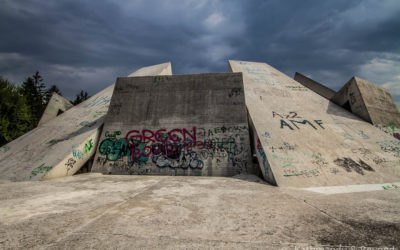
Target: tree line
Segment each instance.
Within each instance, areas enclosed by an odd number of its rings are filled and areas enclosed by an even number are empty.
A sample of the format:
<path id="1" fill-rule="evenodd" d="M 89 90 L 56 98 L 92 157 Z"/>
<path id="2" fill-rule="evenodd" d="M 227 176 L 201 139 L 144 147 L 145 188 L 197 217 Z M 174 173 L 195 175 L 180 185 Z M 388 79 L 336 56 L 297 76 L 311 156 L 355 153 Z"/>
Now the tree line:
<path id="1" fill-rule="evenodd" d="M 0 76 L 0 147 L 5 144 L 20 136 L 36 127 L 53 93 L 56 93 L 62 95 L 59 89 L 55 84 L 47 88 L 39 72 L 36 72 L 33 76 L 26 78 L 22 84 L 18 86 Z M 86 91 L 81 90 L 76 96 L 74 100 L 70 102 L 74 105 L 77 105 L 90 97 Z"/>

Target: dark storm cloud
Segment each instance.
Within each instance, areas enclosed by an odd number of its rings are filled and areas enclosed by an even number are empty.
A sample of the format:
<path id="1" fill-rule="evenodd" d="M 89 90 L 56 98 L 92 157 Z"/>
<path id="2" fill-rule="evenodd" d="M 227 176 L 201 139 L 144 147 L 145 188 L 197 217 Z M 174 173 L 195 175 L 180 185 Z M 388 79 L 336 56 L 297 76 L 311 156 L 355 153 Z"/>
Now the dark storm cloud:
<path id="1" fill-rule="evenodd" d="M 234 59 L 266 62 L 292 77 L 296 70 L 336 89 L 343 85 L 351 76 L 356 75 L 389 88 L 398 103 L 400 96 L 400 50 L 400 6 L 397 1 L 212 1 L 205 0 L 187 1 L 170 0 L 158 1 L 70 1 L 66 0 L 50 1 L 39 0 L 31 1 L 14 0 L 0 2 L 0 74 L 18 83 L 38 69 L 49 84 L 57 84 L 65 96 L 70 98 L 82 88 L 93 94 L 108 85 L 118 76 L 127 75 L 139 67 L 171 61 L 174 74 L 227 71 L 227 59 Z"/>

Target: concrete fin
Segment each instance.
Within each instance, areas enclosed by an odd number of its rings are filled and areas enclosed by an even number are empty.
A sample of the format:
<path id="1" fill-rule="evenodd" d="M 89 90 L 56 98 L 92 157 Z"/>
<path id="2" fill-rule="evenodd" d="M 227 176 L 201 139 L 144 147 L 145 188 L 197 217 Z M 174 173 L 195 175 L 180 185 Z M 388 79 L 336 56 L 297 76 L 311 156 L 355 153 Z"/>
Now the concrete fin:
<path id="1" fill-rule="evenodd" d="M 294 81 L 295 80 L 300 83 L 304 86 L 315 92 L 320 95 L 328 99 L 329 100 L 331 100 L 333 96 L 334 96 L 336 92 L 333 90 L 317 82 L 312 79 L 305 76 L 300 73 L 296 72 L 294 77 Z"/>
<path id="2" fill-rule="evenodd" d="M 39 122 L 38 126 L 42 125 L 47 122 L 56 117 L 57 117 L 60 111 L 64 112 L 69 109 L 73 107 L 73 104 L 71 103 L 66 99 L 56 93 L 53 93 L 47 105 Z"/>
<path id="3" fill-rule="evenodd" d="M 110 102 L 114 89 L 114 84 L 113 84 L 80 104 L 69 109 L 61 115 L 54 118 L 11 142 L 0 148 L 0 179 L 15 181 L 40 180 L 71 175 L 75 173 L 94 155 L 105 115 L 108 111 Z M 149 75 L 161 72 L 165 72 L 165 68 L 170 70 L 170 64 L 161 64 L 164 66 L 156 65 L 153 67 L 147 67 L 147 72 Z"/>
<path id="4" fill-rule="evenodd" d="M 247 109 L 253 125 L 254 144 L 262 152 L 257 154 L 265 180 L 270 181 L 268 173 L 272 173 L 278 186 L 304 187 L 371 184 L 390 182 L 400 181 L 400 141 L 385 133 L 334 103 L 319 95 L 265 63 L 238 61 L 230 60 L 228 65 L 233 72 L 243 72 L 244 86 Z"/>

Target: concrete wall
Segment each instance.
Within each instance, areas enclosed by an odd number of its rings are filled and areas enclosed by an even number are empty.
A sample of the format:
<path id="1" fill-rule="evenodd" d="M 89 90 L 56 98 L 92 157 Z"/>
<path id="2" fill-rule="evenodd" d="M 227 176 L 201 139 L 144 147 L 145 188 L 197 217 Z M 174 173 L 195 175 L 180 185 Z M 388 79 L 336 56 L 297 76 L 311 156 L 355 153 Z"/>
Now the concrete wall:
<path id="1" fill-rule="evenodd" d="M 336 92 L 333 90 L 309 78 L 297 72 L 296 72 L 294 77 L 294 81 L 295 80 L 300 83 L 304 86 L 315 92 L 320 95 L 328 99 L 329 100 L 334 96 Z"/>
<path id="2" fill-rule="evenodd" d="M 310 90 L 294 80 L 268 65 L 264 63 L 237 61 L 229 61 L 230 70 L 234 72 L 243 72 L 244 86 L 247 109 L 253 125 L 254 145 L 259 163 L 265 179 L 270 182 L 276 181 L 278 186 L 304 187 L 345 185 L 392 182 L 400 180 L 400 141 L 378 129 L 323 97 Z"/>
<path id="3" fill-rule="evenodd" d="M 13 181 L 40 180 L 71 175 L 76 172 L 94 155 L 103 122 L 104 117 L 108 110 L 111 98 L 114 88 L 113 84 L 84 102 L 68 110 L 63 114 L 53 119 L 0 148 L 0 179 Z M 153 66 L 153 73 L 158 74 L 171 65 L 162 64 Z"/>
<path id="4" fill-rule="evenodd" d="M 69 109 L 73 107 L 73 104 L 72 104 L 66 99 L 54 92 L 48 103 L 38 124 L 38 126 L 39 126 L 49 121 L 57 116 L 59 112 L 60 111 L 64 112 Z"/>
<path id="5" fill-rule="evenodd" d="M 243 92 L 242 74 L 217 74 L 186 75 L 172 76 L 138 77 L 118 78 L 110 109 L 107 115 L 92 171 L 107 174 L 134 174 L 229 176 L 241 173 L 253 173 L 250 149 L 247 116 Z"/>

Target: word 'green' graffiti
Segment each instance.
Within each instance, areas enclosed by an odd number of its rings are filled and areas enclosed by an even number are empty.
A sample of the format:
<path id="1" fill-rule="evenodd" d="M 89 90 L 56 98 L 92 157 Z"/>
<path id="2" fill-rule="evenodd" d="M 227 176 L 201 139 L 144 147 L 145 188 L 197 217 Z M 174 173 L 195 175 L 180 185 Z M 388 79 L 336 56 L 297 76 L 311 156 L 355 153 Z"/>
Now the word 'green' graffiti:
<path id="1" fill-rule="evenodd" d="M 31 173 L 30 179 L 35 176 L 41 173 L 46 173 L 53 168 L 51 167 L 53 166 L 45 166 L 45 164 L 41 164 L 41 165 L 34 169 Z"/>

